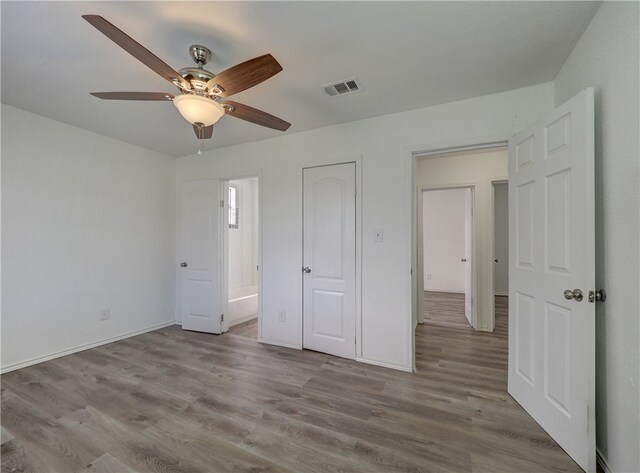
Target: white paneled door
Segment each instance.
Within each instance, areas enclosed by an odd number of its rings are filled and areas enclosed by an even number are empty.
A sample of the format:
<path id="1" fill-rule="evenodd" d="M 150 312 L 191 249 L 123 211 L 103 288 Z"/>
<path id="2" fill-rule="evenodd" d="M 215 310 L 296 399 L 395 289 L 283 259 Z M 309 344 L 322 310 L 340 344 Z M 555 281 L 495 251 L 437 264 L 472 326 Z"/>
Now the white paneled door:
<path id="1" fill-rule="evenodd" d="M 355 222 L 355 163 L 333 165 L 303 169 L 303 266 L 302 270 L 303 284 L 303 347 L 351 359 L 355 359 L 356 305 L 355 291 L 356 285 Z"/>
<path id="2" fill-rule="evenodd" d="M 217 180 L 199 180 L 184 182 L 181 191 L 180 268 L 181 274 L 182 329 L 220 334 L 222 330 L 222 306 L 221 253 L 222 183 Z"/>
<path id="3" fill-rule="evenodd" d="M 593 89 L 588 88 L 509 141 L 509 360 L 508 391 L 586 472 L 595 472 L 595 295 L 589 293 L 595 289 L 594 184 L 594 152 Z"/>

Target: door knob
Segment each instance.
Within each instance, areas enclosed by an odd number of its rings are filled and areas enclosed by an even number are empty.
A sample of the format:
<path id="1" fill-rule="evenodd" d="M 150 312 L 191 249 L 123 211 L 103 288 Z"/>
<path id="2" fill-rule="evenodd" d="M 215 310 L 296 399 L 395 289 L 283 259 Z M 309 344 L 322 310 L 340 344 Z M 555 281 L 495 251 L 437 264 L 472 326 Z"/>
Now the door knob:
<path id="1" fill-rule="evenodd" d="M 188 266 L 188 263 L 186 262 L 182 262 L 181 264 L 180 262 L 180 267 L 183 267 L 184 268 Z"/>
<path id="2" fill-rule="evenodd" d="M 564 295 L 565 299 L 570 300 L 574 299 L 578 302 L 581 302 L 583 299 L 583 294 L 581 290 L 579 289 L 574 289 L 573 291 L 569 289 L 568 289 L 564 291 Z"/>
<path id="3" fill-rule="evenodd" d="M 467 262 L 467 258 L 461 258 L 461 262 Z"/>
<path id="4" fill-rule="evenodd" d="M 498 259 L 494 259 L 495 264 L 496 263 L 499 263 L 499 260 Z"/>
<path id="5" fill-rule="evenodd" d="M 590 290 L 589 293 L 589 302 L 593 303 L 597 301 L 602 302 L 606 301 L 607 296 L 605 290 L 601 289 L 596 291 Z"/>
<path id="6" fill-rule="evenodd" d="M 311 268 L 307 266 L 302 269 L 302 271 L 305 273 L 311 273 Z"/>

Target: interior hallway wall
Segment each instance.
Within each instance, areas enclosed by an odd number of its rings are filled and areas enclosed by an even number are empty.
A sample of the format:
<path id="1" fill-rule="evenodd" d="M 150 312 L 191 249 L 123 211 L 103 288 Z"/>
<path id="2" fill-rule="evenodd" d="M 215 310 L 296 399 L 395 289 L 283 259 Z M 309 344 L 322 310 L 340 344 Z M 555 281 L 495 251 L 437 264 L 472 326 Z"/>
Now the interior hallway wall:
<path id="1" fill-rule="evenodd" d="M 491 218 L 493 197 L 492 180 L 507 180 L 507 149 L 489 149 L 432 156 L 417 160 L 415 177 L 417 186 L 434 187 L 452 185 L 474 185 L 474 233 L 475 255 L 474 277 L 476 284 L 475 298 L 477 310 L 477 329 L 482 330 L 490 330 L 489 314 L 492 313 L 493 299 L 489 282 L 493 261 L 492 222 Z"/>
<path id="2" fill-rule="evenodd" d="M 428 190 L 422 193 L 423 257 L 424 291 L 435 291 L 465 293 L 465 264 L 461 260 L 465 254 L 465 189 Z"/>
<path id="3" fill-rule="evenodd" d="M 596 421 L 598 451 L 613 472 L 640 472 L 640 321 L 640 241 L 640 136 L 639 96 L 640 82 L 640 4 L 636 2 L 603 2 L 555 80 L 555 100 L 558 106 L 586 87 L 595 87 L 595 176 L 596 286 L 607 291 L 607 302 L 596 304 Z"/>

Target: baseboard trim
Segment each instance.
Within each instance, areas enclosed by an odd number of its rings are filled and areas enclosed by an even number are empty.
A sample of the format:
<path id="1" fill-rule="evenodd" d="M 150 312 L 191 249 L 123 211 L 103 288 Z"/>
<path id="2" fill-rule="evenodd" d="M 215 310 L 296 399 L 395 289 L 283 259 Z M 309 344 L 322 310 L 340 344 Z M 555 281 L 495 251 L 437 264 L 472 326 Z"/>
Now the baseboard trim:
<path id="1" fill-rule="evenodd" d="M 612 469 L 609 466 L 606 460 L 598 448 L 596 448 L 596 458 L 597 464 L 599 464 L 605 473 L 612 473 Z"/>
<path id="2" fill-rule="evenodd" d="M 300 345 L 293 344 L 276 341 L 266 339 L 262 338 L 258 338 L 257 341 L 260 343 L 287 348 L 301 350 L 304 348 Z"/>
<path id="3" fill-rule="evenodd" d="M 155 325 L 139 330 L 123 334 L 118 336 L 105 339 L 54 353 L 33 358 L 6 366 L 0 369 L 0 374 L 3 374 L 12 371 L 30 366 L 75 353 L 117 341 L 146 333 L 152 331 L 167 327 L 176 324 L 176 320 L 171 320 L 171 321 Z"/>
<path id="4" fill-rule="evenodd" d="M 356 361 L 359 362 L 368 364 L 382 367 L 402 371 L 411 373 L 414 371 L 409 367 L 403 366 L 374 360 L 363 358 L 356 357 Z"/>
<path id="5" fill-rule="evenodd" d="M 245 316 L 235 320 L 229 322 L 229 328 L 257 318 L 259 314 L 250 314 L 252 315 Z"/>
<path id="6" fill-rule="evenodd" d="M 464 291 L 460 291 L 447 289 L 424 289 L 424 292 L 439 292 L 457 294 L 465 294 L 465 292 Z"/>

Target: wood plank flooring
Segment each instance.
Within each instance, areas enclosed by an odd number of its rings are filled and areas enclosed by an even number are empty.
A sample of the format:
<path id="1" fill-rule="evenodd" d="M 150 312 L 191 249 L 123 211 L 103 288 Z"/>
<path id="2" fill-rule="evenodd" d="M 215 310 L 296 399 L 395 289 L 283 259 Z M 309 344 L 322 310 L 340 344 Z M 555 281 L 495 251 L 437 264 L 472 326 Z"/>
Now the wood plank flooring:
<path id="1" fill-rule="evenodd" d="M 459 327 L 469 327 L 469 324 L 464 314 L 465 302 L 465 294 L 461 293 L 454 293 L 430 291 L 424 291 L 424 318 L 425 322 L 439 325 Z"/>
<path id="2" fill-rule="evenodd" d="M 254 339 L 257 339 L 258 333 L 258 329 L 257 318 L 250 320 L 234 326 L 229 329 L 229 333 L 235 335 L 242 336 Z"/>
<path id="3" fill-rule="evenodd" d="M 176 325 L 2 375 L 2 472 L 120 473 L 141 472 L 491 472 L 577 472 L 582 471 L 506 392 L 506 316 L 494 334 L 475 332 L 468 327 L 427 323 L 416 328 L 417 374 L 405 373 L 349 361 L 310 351 L 300 351 L 259 344 L 249 337 L 230 333 L 220 336 L 183 331 Z"/>

